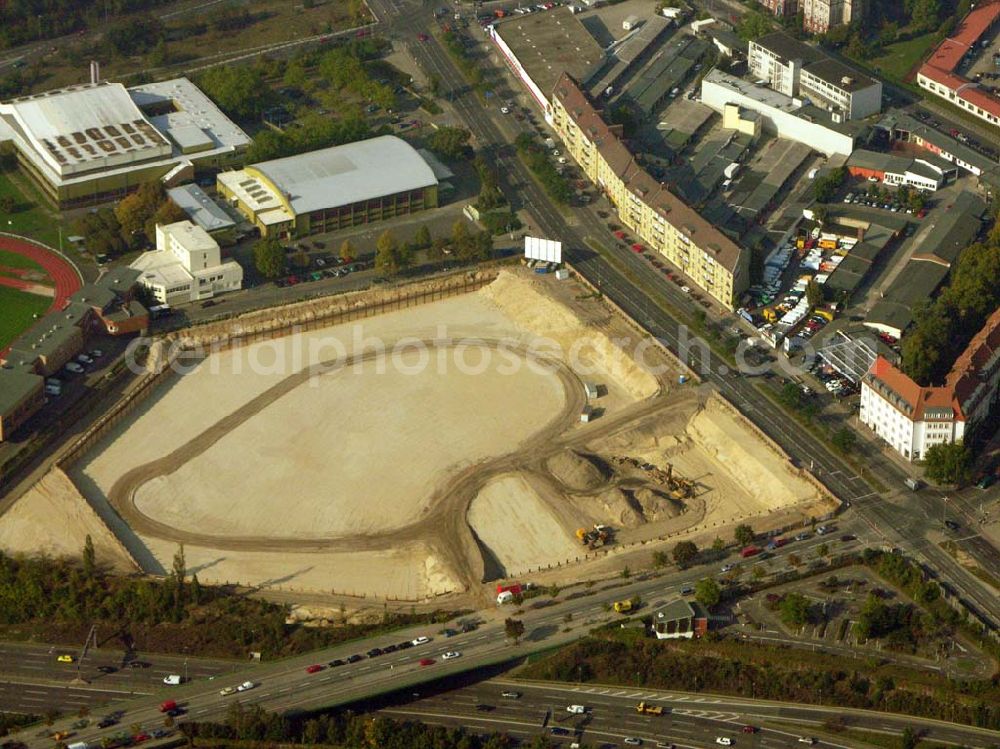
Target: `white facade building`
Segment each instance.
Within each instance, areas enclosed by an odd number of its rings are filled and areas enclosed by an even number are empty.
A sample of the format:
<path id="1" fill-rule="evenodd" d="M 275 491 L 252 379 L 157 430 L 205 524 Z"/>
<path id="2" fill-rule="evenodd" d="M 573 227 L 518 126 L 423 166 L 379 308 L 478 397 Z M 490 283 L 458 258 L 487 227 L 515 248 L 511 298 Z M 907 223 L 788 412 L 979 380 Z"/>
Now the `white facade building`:
<path id="1" fill-rule="evenodd" d="M 144 253 L 129 266 L 140 272 L 139 283 L 148 288 L 159 303 L 173 304 L 208 299 L 219 293 L 242 289 L 243 269 L 234 261 L 222 261 L 219 245 L 205 230 L 188 221 L 156 226 L 156 250 Z"/>
<path id="2" fill-rule="evenodd" d="M 962 440 L 972 430 L 985 422 L 1000 400 L 1000 310 L 996 310 L 955 363 L 942 387 L 921 387 L 880 355 L 862 381 L 859 420 L 909 461 L 924 459 L 928 449 L 934 445 Z"/>
<path id="3" fill-rule="evenodd" d="M 839 154 L 847 156 L 854 150 L 855 140 L 851 123 L 835 123 L 820 109 L 806 106 L 791 97 L 717 70 L 712 70 L 702 79 L 701 94 L 702 102 L 721 114 L 725 114 L 726 105 L 735 105 L 742 109 L 758 113 L 762 120 L 763 128 L 783 138 L 803 143 L 828 156 Z"/>

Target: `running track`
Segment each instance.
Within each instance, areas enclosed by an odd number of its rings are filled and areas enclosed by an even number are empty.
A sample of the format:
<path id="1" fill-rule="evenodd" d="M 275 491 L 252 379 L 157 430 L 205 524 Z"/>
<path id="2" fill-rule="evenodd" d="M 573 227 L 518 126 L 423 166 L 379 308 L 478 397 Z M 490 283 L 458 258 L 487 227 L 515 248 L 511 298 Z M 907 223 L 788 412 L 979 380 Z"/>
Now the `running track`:
<path id="1" fill-rule="evenodd" d="M 55 285 L 55 296 L 47 312 L 64 308 L 70 296 L 82 287 L 82 277 L 75 265 L 59 253 L 24 238 L 0 234 L 0 250 L 22 255 L 36 262 L 47 274 Z"/>

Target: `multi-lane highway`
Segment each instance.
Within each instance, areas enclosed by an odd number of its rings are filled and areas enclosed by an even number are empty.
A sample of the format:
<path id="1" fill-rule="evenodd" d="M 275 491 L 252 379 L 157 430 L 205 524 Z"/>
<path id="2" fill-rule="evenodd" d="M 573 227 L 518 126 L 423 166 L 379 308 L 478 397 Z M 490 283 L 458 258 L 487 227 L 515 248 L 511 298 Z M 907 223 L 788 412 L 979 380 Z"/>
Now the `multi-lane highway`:
<path id="1" fill-rule="evenodd" d="M 975 747 L 992 745 L 1000 736 L 997 732 L 940 722 L 862 710 L 789 704 L 716 695 L 605 686 L 539 683 L 494 679 L 472 685 L 439 691 L 402 703 L 380 708 L 387 716 L 449 726 L 461 726 L 478 733 L 505 732 L 524 741 L 543 734 L 555 739 L 551 729 L 555 727 L 570 731 L 561 740 L 587 742 L 594 747 L 607 743 L 621 745 L 626 737 L 639 738 L 643 746 L 674 745 L 680 749 L 698 749 L 711 745 L 718 736 L 731 738 L 736 746 L 772 749 L 797 745 L 799 737 L 814 736 L 818 746 L 843 746 L 852 743 L 842 738 L 828 738 L 822 726 L 840 718 L 846 728 L 897 735 L 908 727 L 920 732 L 928 740 Z M 640 715 L 635 708 L 640 701 L 664 709 L 660 716 Z M 565 707 L 577 703 L 589 709 L 583 716 L 570 714 Z M 745 725 L 758 729 L 753 733 L 743 733 Z"/>
<path id="2" fill-rule="evenodd" d="M 229 674 L 195 678 L 181 687 L 169 687 L 153 681 L 134 697 L 115 704 L 115 709 L 125 711 L 120 723 L 152 728 L 163 722 L 157 706 L 168 696 L 183 704 L 190 719 L 222 718 L 232 697 L 219 695 L 220 688 L 252 679 L 260 685 L 239 698 L 246 703 L 259 704 L 271 710 L 305 710 L 340 705 L 476 668 L 502 662 L 535 650 L 570 642 L 586 634 L 589 630 L 618 616 L 608 610 L 612 601 L 639 595 L 651 609 L 660 605 L 695 580 L 718 572 L 721 559 L 686 571 L 675 570 L 625 581 L 619 580 L 563 593 L 555 599 L 531 599 L 517 617 L 525 623 L 525 635 L 519 645 L 505 638 L 503 620 L 513 612 L 507 607 L 472 617 L 480 623 L 471 631 L 444 638 L 435 628 L 420 627 L 277 662 L 248 665 L 233 671 L 229 663 Z M 837 549 L 841 542 L 815 536 L 807 540 L 791 543 L 775 551 L 773 563 L 777 569 L 786 566 L 789 553 L 808 559 L 824 542 Z M 432 637 L 428 643 L 372 658 L 365 656 L 368 649 L 398 643 L 421 636 Z M 116 732 L 115 726 L 103 730 L 92 727 L 76 732 L 81 740 L 97 741 Z M 848 521 L 841 524 L 841 530 L 861 535 L 851 548 L 860 547 L 867 540 L 860 525 Z M 47 747 L 48 741 L 25 735 L 27 744 Z M 446 662 L 440 656 L 447 651 L 460 651 L 461 657 Z M 355 662 L 329 666 L 334 659 L 346 660 L 353 655 L 363 656 Z M 176 661 L 156 667 L 165 673 L 178 665 Z M 317 673 L 307 673 L 307 667 L 314 664 L 324 666 Z M 56 723 L 55 729 L 68 729 L 71 719 Z M 199 673 L 209 673 L 212 666 L 199 663 Z M 421 666 L 421 659 L 431 659 L 433 663 Z M 84 676 L 95 674 L 93 665 Z"/>

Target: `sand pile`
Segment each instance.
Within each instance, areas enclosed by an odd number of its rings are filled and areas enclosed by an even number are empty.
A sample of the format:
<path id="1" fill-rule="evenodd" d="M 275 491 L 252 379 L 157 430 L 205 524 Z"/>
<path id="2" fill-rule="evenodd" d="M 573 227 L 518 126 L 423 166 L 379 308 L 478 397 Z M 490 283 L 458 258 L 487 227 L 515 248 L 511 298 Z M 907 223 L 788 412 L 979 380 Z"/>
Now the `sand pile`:
<path id="1" fill-rule="evenodd" d="M 749 496 L 768 509 L 774 509 L 816 497 L 816 490 L 807 482 L 794 476 L 780 456 L 758 439 L 738 438 L 747 431 L 723 406 L 713 399 L 689 421 L 687 432 L 693 443 L 725 469 L 729 477 Z"/>
<path id="2" fill-rule="evenodd" d="M 648 487 L 643 487 L 634 491 L 633 495 L 636 502 L 640 505 L 643 515 L 647 521 L 656 521 L 676 517 L 684 511 L 683 505 L 664 493 Z"/>
<path id="3" fill-rule="evenodd" d="M 600 459 L 595 456 L 584 455 L 571 450 L 566 450 L 552 456 L 546 463 L 546 467 L 553 476 L 571 491 L 580 492 L 587 492 L 595 490 L 604 485 L 610 476 L 610 470 Z"/>
<path id="4" fill-rule="evenodd" d="M 93 510 L 62 469 L 54 468 L 17 501 L 9 511 L 0 517 L 0 549 L 7 553 L 42 554 L 54 557 L 80 557 L 87 535 L 91 537 L 98 563 L 124 573 L 137 572 L 138 568 L 129 553 Z"/>
<path id="5" fill-rule="evenodd" d="M 530 334 L 548 339 L 561 349 L 562 355 L 581 377 L 592 377 L 601 373 L 621 387 L 633 398 L 643 399 L 656 393 L 659 386 L 654 376 L 638 365 L 634 359 L 623 351 L 603 333 L 585 324 L 568 308 L 552 298 L 531 282 L 508 272 L 502 272 L 495 281 L 479 290 L 478 294 Z M 538 351 L 552 351 L 552 346 L 539 344 Z"/>

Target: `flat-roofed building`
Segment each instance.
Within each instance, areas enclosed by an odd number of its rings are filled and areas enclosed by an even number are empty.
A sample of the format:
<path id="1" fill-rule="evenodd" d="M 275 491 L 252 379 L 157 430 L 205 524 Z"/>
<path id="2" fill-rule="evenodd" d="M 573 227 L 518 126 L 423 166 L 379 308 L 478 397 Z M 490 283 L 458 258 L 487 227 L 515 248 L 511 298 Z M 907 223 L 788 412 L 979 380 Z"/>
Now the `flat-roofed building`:
<path id="1" fill-rule="evenodd" d="M 10 439 L 12 434 L 45 404 L 44 378 L 28 370 L 5 366 L 0 369 L 0 442 Z"/>
<path id="2" fill-rule="evenodd" d="M 726 309 L 733 310 L 739 297 L 749 284 L 749 254 L 646 172 L 623 142 L 620 126 L 607 124 L 574 80 L 564 73 L 552 94 L 552 123 L 567 149 L 590 179 L 604 191 L 615 207 L 621 220 L 652 250 L 660 254 Z"/>
<path id="3" fill-rule="evenodd" d="M 175 174 L 192 175 L 198 170 L 215 170 L 240 163 L 251 139 L 219 110 L 206 95 L 185 77 L 126 89 L 122 84 L 109 82 L 83 85 L 16 98 L 0 104 L 0 141 L 11 141 L 16 149 L 19 164 L 53 203 L 63 208 L 96 203 L 118 198 L 143 183 Z"/>
<path id="4" fill-rule="evenodd" d="M 799 80 L 803 66 L 826 58 L 821 51 L 782 32 L 772 32 L 748 43 L 748 65 L 750 73 L 753 77 L 765 82 L 772 89 L 790 97 L 798 94 Z"/>
<path id="5" fill-rule="evenodd" d="M 864 13 L 864 0 L 801 0 L 800 6 L 803 14 L 803 27 L 805 31 L 818 34 L 826 33 L 830 28 L 853 23 L 860 20 Z"/>
<path id="6" fill-rule="evenodd" d="M 138 282 L 148 289 L 160 304 L 174 304 L 211 298 L 217 294 L 242 289 L 243 269 L 235 260 L 223 261 L 218 243 L 205 230 L 189 221 L 156 226 L 156 250 L 144 253 L 131 264 L 130 268 L 139 273 Z"/>
<path id="7" fill-rule="evenodd" d="M 168 195 L 174 203 L 186 213 L 191 221 L 205 231 L 222 245 L 232 244 L 236 239 L 236 222 L 212 197 L 207 194 L 196 184 L 187 184 L 167 190 Z"/>
<path id="8" fill-rule="evenodd" d="M 432 169 L 414 148 L 396 136 L 388 135 L 248 166 L 240 170 L 220 173 L 217 178 L 218 191 L 266 236 L 293 237 L 332 231 L 417 212 L 438 205 L 438 181 Z"/>

